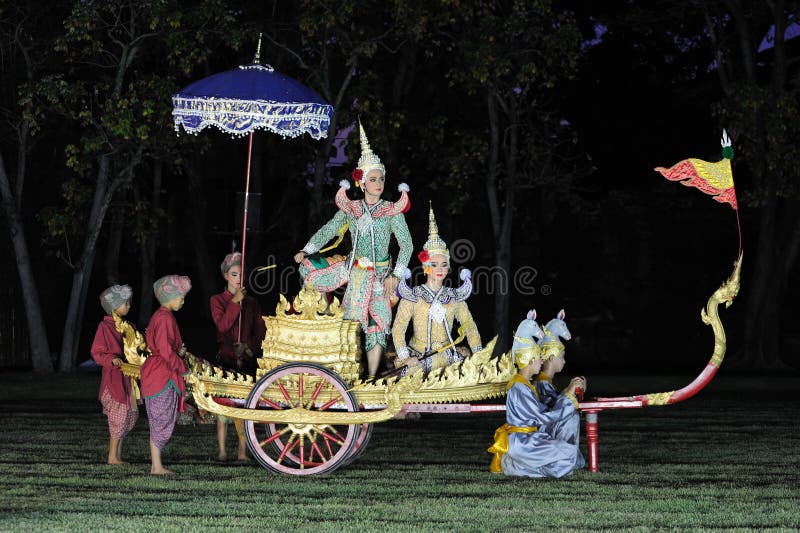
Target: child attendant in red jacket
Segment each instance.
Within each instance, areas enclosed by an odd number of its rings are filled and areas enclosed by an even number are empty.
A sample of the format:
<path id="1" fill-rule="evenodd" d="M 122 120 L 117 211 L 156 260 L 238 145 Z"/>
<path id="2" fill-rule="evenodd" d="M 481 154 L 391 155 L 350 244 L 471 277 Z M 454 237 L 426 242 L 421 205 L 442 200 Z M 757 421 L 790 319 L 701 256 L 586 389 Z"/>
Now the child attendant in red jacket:
<path id="1" fill-rule="evenodd" d="M 150 432 L 151 474 L 161 475 L 174 473 L 164 468 L 161 459 L 161 451 L 170 439 L 174 429 L 178 411 L 183 411 L 183 397 L 185 393 L 185 385 L 183 377 L 187 371 L 180 354 L 183 343 L 173 312 L 180 310 L 184 303 L 184 298 L 191 288 L 190 279 L 185 276 L 169 275 L 161 278 L 154 283 L 154 292 L 161 306 L 152 316 L 146 331 L 146 341 L 151 353 L 141 368 L 141 386 L 149 420 Z"/>
<path id="2" fill-rule="evenodd" d="M 120 366 L 124 360 L 122 335 L 116 330 L 113 314 L 124 317 L 129 313 L 132 290 L 128 285 L 113 285 L 100 294 L 100 303 L 106 314 L 103 320 L 98 326 L 90 352 L 94 361 L 102 367 L 102 377 L 99 392 L 99 398 L 103 406 L 103 412 L 108 418 L 109 435 L 108 464 L 113 465 L 125 464 L 121 459 L 122 441 L 134 427 L 138 417 L 138 408 L 131 400 L 131 383 L 120 371 Z"/>

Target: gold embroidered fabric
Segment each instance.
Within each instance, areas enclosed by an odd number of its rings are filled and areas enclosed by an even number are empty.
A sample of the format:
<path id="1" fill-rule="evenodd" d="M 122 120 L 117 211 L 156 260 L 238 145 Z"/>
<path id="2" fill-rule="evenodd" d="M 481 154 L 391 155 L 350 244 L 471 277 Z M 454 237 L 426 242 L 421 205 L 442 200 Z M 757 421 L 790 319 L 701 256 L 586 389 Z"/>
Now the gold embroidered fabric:
<path id="1" fill-rule="evenodd" d="M 413 302 L 402 298 L 398 306 L 392 329 L 392 333 L 396 350 L 400 353 L 402 348 L 409 346 L 418 352 L 425 353 L 428 347 L 428 320 L 431 304 L 421 299 Z M 451 300 L 444 304 L 439 303 L 445 311 L 445 322 L 430 321 L 430 350 L 436 350 L 450 342 L 448 332 L 453 332 L 453 323 L 455 319 L 463 328 L 469 345 L 473 352 L 482 345 L 481 338 L 468 307 L 464 301 L 458 301 Z M 406 335 L 409 324 L 413 324 L 413 335 L 410 342 L 406 343 Z"/>

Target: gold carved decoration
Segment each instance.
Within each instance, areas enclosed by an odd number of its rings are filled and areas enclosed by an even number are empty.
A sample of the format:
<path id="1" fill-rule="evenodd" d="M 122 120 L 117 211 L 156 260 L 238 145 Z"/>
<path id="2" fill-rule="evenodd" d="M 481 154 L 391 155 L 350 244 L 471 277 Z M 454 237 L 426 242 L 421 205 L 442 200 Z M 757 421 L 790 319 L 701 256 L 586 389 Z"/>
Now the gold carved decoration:
<path id="1" fill-rule="evenodd" d="M 510 353 L 503 354 L 498 358 L 490 358 L 496 341 L 496 337 L 484 349 L 463 361 L 435 371 L 426 376 L 421 372 L 415 372 L 400 379 L 396 378 L 365 384 L 357 381 L 355 394 L 357 402 L 373 410 L 348 413 L 344 412 L 314 411 L 305 406 L 296 406 L 282 410 L 259 410 L 225 406 L 214 402 L 213 397 L 218 396 L 219 384 L 213 384 L 205 377 L 193 374 L 187 377 L 199 408 L 229 417 L 263 422 L 308 424 L 361 424 L 381 422 L 390 418 L 399 412 L 404 404 L 425 403 L 450 403 L 493 398 L 505 395 L 507 383 L 516 372 Z M 297 394 L 297 375 L 284 376 L 280 383 L 292 398 Z M 284 397 L 277 387 L 265 394 L 263 398 L 278 403 L 284 403 Z M 317 396 L 316 403 L 323 404 L 338 396 L 335 391 L 326 391 Z M 247 398 L 252 385 L 245 390 L 239 389 L 240 395 L 230 397 Z M 311 384 L 306 383 L 306 388 L 313 388 Z"/>
<path id="2" fill-rule="evenodd" d="M 218 367 L 188 352 L 183 356 L 190 376 L 195 376 L 204 383 L 204 390 L 209 391 L 215 396 L 230 398 L 246 398 L 254 384 L 253 376 Z M 191 380 L 186 376 L 187 390 L 192 391 Z"/>
<path id="3" fill-rule="evenodd" d="M 733 301 L 738 294 L 740 287 L 740 277 L 742 258 L 742 253 L 735 264 L 733 272 L 729 279 L 720 286 L 712 295 L 709 299 L 705 308 L 701 310 L 701 320 L 706 324 L 711 326 L 713 330 L 715 340 L 714 351 L 710 363 L 715 367 L 719 368 L 725 356 L 726 350 L 726 335 L 718 313 L 718 306 L 724 302 L 726 308 L 730 307 Z"/>
<path id="4" fill-rule="evenodd" d="M 433 371 L 423 378 L 423 372 L 419 371 L 402 378 L 392 378 L 371 383 L 357 382 L 353 388 L 358 402 L 365 405 L 379 405 L 382 392 L 394 383 L 406 380 L 419 380 L 419 387 L 415 387 L 412 393 L 403 395 L 401 399 L 405 404 L 422 403 L 442 403 L 461 402 L 492 398 L 505 395 L 507 382 L 512 378 L 516 371 L 510 352 L 503 354 L 497 358 L 491 358 L 497 338 L 495 337 L 483 349 L 464 360 Z"/>
<path id="5" fill-rule="evenodd" d="M 675 391 L 670 391 L 668 392 L 657 393 L 647 394 L 647 406 L 660 406 L 667 405 L 671 396 Z"/>
<path id="6" fill-rule="evenodd" d="M 140 332 L 134 328 L 132 324 L 113 312 L 112 313 L 116 330 L 122 335 L 123 341 L 123 355 L 125 359 L 120 368 L 122 374 L 130 379 L 131 391 L 131 395 L 134 400 L 141 400 L 141 393 L 137 381 L 140 377 L 140 368 L 150 353 L 147 347 L 144 336 Z"/>
<path id="7" fill-rule="evenodd" d="M 741 253 L 734 265 L 734 269 L 731 275 L 710 297 L 705 308 L 701 309 L 701 319 L 703 323 L 712 327 L 714 338 L 714 350 L 706 369 L 706 371 L 712 370 L 711 375 L 721 366 L 726 353 L 726 335 L 718 311 L 719 305 L 724 303 L 726 308 L 730 307 L 739 292 L 741 267 L 743 255 Z M 669 404 L 675 391 L 646 394 L 647 405 L 658 406 Z M 702 381 L 703 373 L 695 381 L 676 392 L 680 393 L 678 401 L 684 397 L 693 395 L 708 382 Z"/>
<path id="8" fill-rule="evenodd" d="M 265 410 L 241 408 L 224 406 L 216 403 L 206 389 L 205 383 L 194 375 L 189 375 L 186 381 L 194 386 L 194 399 L 199 408 L 220 415 L 258 422 L 265 422 L 295 424 L 325 424 L 334 425 L 357 424 L 367 424 L 385 421 L 393 417 L 401 411 L 403 406 L 401 399 L 402 393 L 411 391 L 419 384 L 412 380 L 396 383 L 384 389 L 381 403 L 386 405 L 385 409 L 366 411 L 352 412 L 318 411 L 308 409 L 304 406 L 294 407 L 283 410 Z M 317 397 L 318 403 L 322 399 Z"/>
<path id="9" fill-rule="evenodd" d="M 463 361 L 432 371 L 426 376 L 421 372 L 414 372 L 401 378 L 393 377 L 369 383 L 358 382 L 359 364 L 362 352 L 360 341 L 360 323 L 346 319 L 336 298 L 329 306 L 321 294 L 311 288 L 304 288 L 292 303 L 296 313 L 289 313 L 290 305 L 283 296 L 273 317 L 264 317 L 267 328 L 267 335 L 262 345 L 264 356 L 258 360 L 257 379 L 273 368 L 292 362 L 323 365 L 357 388 L 355 394 L 357 402 L 369 409 L 357 412 L 315 411 L 308 405 L 293 405 L 281 410 L 251 409 L 224 406 L 215 402 L 214 397 L 246 399 L 254 387 L 254 377 L 222 369 L 188 352 L 183 355 L 189 372 L 186 378 L 187 390 L 193 394 L 198 407 L 212 413 L 249 420 L 280 423 L 311 424 L 366 424 L 384 421 L 399 413 L 404 404 L 465 402 L 504 396 L 506 384 L 516 372 L 510 352 L 492 358 L 497 338 L 493 339 L 481 350 Z M 124 375 L 137 379 L 147 351 L 143 336 L 129 324 L 121 320 L 117 328 L 122 328 L 126 361 L 121 367 Z M 297 394 L 298 376 L 290 374 L 280 379 L 280 385 L 291 394 Z M 285 398 L 278 387 L 266 392 L 263 398 L 285 405 Z M 323 404 L 337 397 L 336 392 L 326 389 L 315 398 L 316 403 Z"/>
<path id="10" fill-rule="evenodd" d="M 333 370 L 348 383 L 355 381 L 360 373 L 360 362 L 362 353 L 359 322 L 343 319 L 343 310 L 335 297 L 329 306 L 324 295 L 310 286 L 305 286 L 293 301 L 294 314 L 289 313 L 290 305 L 282 294 L 274 317 L 264 317 L 267 332 L 262 345 L 263 357 L 258 360 L 257 378 L 261 377 L 269 371 L 284 364 L 296 362 L 320 364 Z"/>
<path id="11" fill-rule="evenodd" d="M 141 366 L 144 362 L 149 353 L 144 336 L 134 328 L 132 324 L 115 313 L 112 313 L 116 330 L 123 335 L 123 352 L 126 362 L 135 365 Z"/>

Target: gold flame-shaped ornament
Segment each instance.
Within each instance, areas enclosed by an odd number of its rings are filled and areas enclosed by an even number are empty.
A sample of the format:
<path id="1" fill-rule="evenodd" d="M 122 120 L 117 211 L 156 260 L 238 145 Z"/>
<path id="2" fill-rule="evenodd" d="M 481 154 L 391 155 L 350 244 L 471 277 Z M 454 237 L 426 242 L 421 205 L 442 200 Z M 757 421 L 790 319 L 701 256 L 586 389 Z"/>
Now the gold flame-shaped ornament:
<path id="1" fill-rule="evenodd" d="M 374 153 L 371 148 L 364 129 L 359 118 L 359 126 L 361 149 L 361 155 L 359 159 L 357 168 L 363 172 L 364 179 L 371 170 L 380 170 L 383 175 L 386 176 L 385 168 L 377 154 Z"/>
<path id="2" fill-rule="evenodd" d="M 439 235 L 438 230 L 438 226 L 436 222 L 434 212 L 431 205 L 429 212 L 429 230 L 428 239 L 424 244 L 423 249 L 428 252 L 428 257 L 435 255 L 443 255 L 449 259 L 449 251 L 446 244 Z"/>

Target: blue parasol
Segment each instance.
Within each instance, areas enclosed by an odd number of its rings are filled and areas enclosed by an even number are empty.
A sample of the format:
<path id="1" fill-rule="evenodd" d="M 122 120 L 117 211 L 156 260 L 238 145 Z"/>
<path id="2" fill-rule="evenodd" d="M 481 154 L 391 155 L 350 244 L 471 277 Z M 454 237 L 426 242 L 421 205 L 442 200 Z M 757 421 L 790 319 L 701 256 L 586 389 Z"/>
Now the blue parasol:
<path id="1" fill-rule="evenodd" d="M 173 114 L 176 131 L 182 126 L 187 132 L 195 134 L 209 126 L 215 126 L 224 132 L 239 136 L 250 135 L 249 141 L 242 242 L 242 253 L 244 258 L 246 237 L 245 233 L 247 214 L 253 132 L 259 128 L 286 137 L 297 137 L 307 132 L 314 139 L 326 138 L 333 107 L 315 92 L 294 79 L 275 71 L 272 66 L 260 63 L 261 37 L 258 46 L 253 63 L 207 77 L 190 85 L 173 95 Z"/>
<path id="2" fill-rule="evenodd" d="M 297 137 L 307 132 L 314 139 L 326 138 L 333 107 L 312 90 L 295 80 L 275 71 L 273 67 L 260 62 L 261 36 L 260 36 L 253 64 L 239 66 L 238 68 L 209 76 L 190 85 L 173 95 L 173 114 L 176 131 L 180 131 L 181 126 L 188 132 L 194 134 L 209 126 L 215 126 L 224 132 L 239 136 L 249 135 L 242 236 L 242 275 L 244 280 L 245 264 L 246 234 L 253 132 L 259 128 L 286 137 Z"/>
<path id="3" fill-rule="evenodd" d="M 188 86 L 173 96 L 173 114 L 175 127 L 178 132 L 181 125 L 188 133 L 196 133 L 208 126 L 215 126 L 224 132 L 242 136 L 257 129 L 263 129 L 287 137 L 297 137 L 307 132 L 314 140 L 326 137 L 333 108 L 313 91 L 295 80 L 277 72 L 271 66 L 259 64 L 257 56 L 254 63 L 207 77 Z"/>

